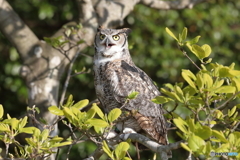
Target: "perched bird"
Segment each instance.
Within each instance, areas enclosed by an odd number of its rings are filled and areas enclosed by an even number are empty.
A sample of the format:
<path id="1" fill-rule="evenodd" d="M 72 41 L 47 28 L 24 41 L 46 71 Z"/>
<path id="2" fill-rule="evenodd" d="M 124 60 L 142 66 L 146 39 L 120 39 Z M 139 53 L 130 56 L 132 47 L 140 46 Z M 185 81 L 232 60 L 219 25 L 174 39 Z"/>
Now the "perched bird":
<path id="1" fill-rule="evenodd" d="M 129 113 L 127 118 L 124 118 L 116 124 L 118 130 L 122 131 L 126 128 L 130 128 L 137 132 L 144 131 L 149 138 L 159 143 L 164 145 L 168 144 L 166 124 L 167 125 L 166 121 L 163 115 L 163 111 L 162 106 L 151 101 L 155 97 L 160 95 L 159 91 L 147 74 L 136 66 L 132 60 L 129 51 L 127 38 L 131 30 L 127 28 L 119 29 L 106 29 L 99 27 L 96 34 L 95 39 L 94 72 L 94 78 L 96 94 L 106 113 L 115 108 L 120 108 L 124 113 Z M 135 99 L 126 102 L 126 97 L 134 91 L 139 93 Z"/>

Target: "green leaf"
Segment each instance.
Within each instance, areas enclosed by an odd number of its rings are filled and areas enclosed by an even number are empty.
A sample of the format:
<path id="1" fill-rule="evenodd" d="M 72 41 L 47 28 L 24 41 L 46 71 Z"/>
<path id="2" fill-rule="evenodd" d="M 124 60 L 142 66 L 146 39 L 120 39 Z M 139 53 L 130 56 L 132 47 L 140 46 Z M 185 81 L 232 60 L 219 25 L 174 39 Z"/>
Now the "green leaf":
<path id="1" fill-rule="evenodd" d="M 52 148 L 65 146 L 70 145 L 73 143 L 69 141 L 65 141 L 67 142 L 58 143 L 51 146 Z"/>
<path id="2" fill-rule="evenodd" d="M 184 127 L 188 124 L 181 118 L 180 117 L 173 119 L 174 124 L 183 132 L 186 134 L 187 132 L 188 134 L 188 131 L 186 127 Z"/>
<path id="3" fill-rule="evenodd" d="M 65 105 L 63 106 L 66 107 L 71 107 L 74 102 L 73 100 L 73 96 L 70 94 Z"/>
<path id="4" fill-rule="evenodd" d="M 228 113 L 229 118 L 230 117 L 236 112 L 236 108 L 238 107 L 234 106 L 231 110 L 229 108 Z"/>
<path id="5" fill-rule="evenodd" d="M 189 41 L 185 41 L 189 44 L 192 45 L 192 44 L 196 44 L 199 40 L 199 38 L 202 36 L 196 36 L 196 37 Z"/>
<path id="6" fill-rule="evenodd" d="M 188 152 L 192 153 L 192 150 L 184 143 L 180 143 L 181 147 L 188 151 Z"/>
<path id="7" fill-rule="evenodd" d="M 236 88 L 233 86 L 222 86 L 214 90 L 215 93 L 235 93 L 236 92 Z"/>
<path id="8" fill-rule="evenodd" d="M 173 38 L 179 42 L 179 41 L 173 33 L 166 27 L 165 29 L 168 34 Z"/>
<path id="9" fill-rule="evenodd" d="M 41 138 L 43 141 L 47 139 L 49 135 L 49 130 L 48 129 L 44 129 L 41 134 Z"/>
<path id="10" fill-rule="evenodd" d="M 224 134 L 216 130 L 212 130 L 212 135 L 219 139 L 221 141 L 226 143 L 229 141 L 225 138 Z"/>
<path id="11" fill-rule="evenodd" d="M 96 113 L 96 110 L 92 108 L 91 108 L 87 111 L 87 115 L 88 119 L 90 119 L 94 117 Z"/>
<path id="12" fill-rule="evenodd" d="M 102 127 L 103 128 L 108 126 L 108 123 L 105 121 L 100 119 L 96 119 L 92 118 L 93 119 L 88 119 L 86 123 L 90 124 L 90 125 L 98 127 Z"/>
<path id="13" fill-rule="evenodd" d="M 0 132 L 10 132 L 11 131 L 9 125 L 2 123 L 0 123 Z"/>
<path id="14" fill-rule="evenodd" d="M 35 127 L 26 127 L 21 129 L 20 128 L 20 133 L 22 133 L 33 134 L 34 130 L 38 129 Z"/>
<path id="15" fill-rule="evenodd" d="M 82 100 L 78 102 L 71 107 L 74 107 L 80 109 L 88 105 L 89 101 L 88 99 L 83 99 L 85 100 Z"/>
<path id="16" fill-rule="evenodd" d="M 24 127 L 27 123 L 27 121 L 28 117 L 26 115 L 21 121 L 20 119 L 19 125 L 19 129 Z"/>
<path id="17" fill-rule="evenodd" d="M 54 137 L 53 138 L 48 141 L 50 142 L 54 142 L 55 143 L 60 142 L 64 139 L 61 137 L 56 136 Z"/>
<path id="18" fill-rule="evenodd" d="M 182 76 L 187 83 L 193 88 L 196 89 L 195 83 L 194 84 L 193 79 L 195 82 L 196 79 L 195 75 L 190 71 L 188 70 L 182 70 Z"/>
<path id="19" fill-rule="evenodd" d="M 13 118 L 10 120 L 10 124 L 12 128 L 16 130 L 19 124 L 19 120 L 15 119 L 17 118 Z"/>
<path id="20" fill-rule="evenodd" d="M 210 127 L 206 126 L 202 126 L 198 128 L 197 128 L 194 133 L 195 133 L 195 135 L 200 137 L 201 138 L 205 140 L 207 139 L 212 135 L 212 131 Z"/>
<path id="21" fill-rule="evenodd" d="M 200 46 L 193 44 L 192 47 L 192 51 L 200 60 L 204 58 L 205 58 L 205 52 L 204 51 Z"/>
<path id="22" fill-rule="evenodd" d="M 236 88 L 238 93 L 240 90 L 240 79 L 238 78 L 232 78 L 232 83 Z"/>
<path id="23" fill-rule="evenodd" d="M 127 142 L 121 142 L 116 148 L 114 151 L 115 155 L 116 155 L 117 159 L 121 159 L 125 157 L 126 153 L 130 146 L 129 145 Z"/>
<path id="24" fill-rule="evenodd" d="M 4 111 L 3 107 L 0 103 L 0 119 L 3 117 Z"/>
<path id="25" fill-rule="evenodd" d="M 101 110 L 96 104 L 97 103 L 93 103 L 92 106 L 92 110 L 93 108 L 101 119 L 105 119 L 104 116 L 103 112 Z"/>
<path id="26" fill-rule="evenodd" d="M 200 47 L 204 50 L 205 55 L 204 53 L 204 58 L 208 57 L 211 53 L 211 47 L 208 45 L 206 44 Z"/>
<path id="27" fill-rule="evenodd" d="M 107 141 L 103 141 L 103 146 L 102 146 L 105 153 L 112 159 L 114 159 L 113 155 L 106 142 Z"/>
<path id="28" fill-rule="evenodd" d="M 185 26 L 182 32 L 181 37 L 182 41 L 186 39 L 187 35 L 187 28 Z"/>
<path id="29" fill-rule="evenodd" d="M 67 119 L 68 117 L 68 121 L 69 119 L 70 123 L 75 123 L 73 122 L 77 121 L 77 117 L 73 114 L 72 110 L 68 109 L 70 108 L 64 107 L 63 109 L 64 117 L 65 115 Z"/>
<path id="30" fill-rule="evenodd" d="M 205 141 L 201 138 L 193 134 L 193 135 L 190 136 L 188 140 L 188 145 L 191 149 L 192 151 L 196 151 L 201 147 L 205 145 Z"/>
<path id="31" fill-rule="evenodd" d="M 121 109 L 117 108 L 115 108 L 109 112 L 108 117 L 109 122 L 113 122 L 114 121 L 120 116 L 122 112 Z"/>
<path id="32" fill-rule="evenodd" d="M 52 106 L 48 108 L 49 112 L 55 115 L 63 116 L 64 115 L 63 111 L 56 106 Z"/>
<path id="33" fill-rule="evenodd" d="M 172 101 L 172 99 L 162 96 L 158 96 L 153 99 L 151 101 L 157 104 L 162 104 L 166 103 L 170 101 Z"/>
<path id="34" fill-rule="evenodd" d="M 130 93 L 127 97 L 127 99 L 130 99 L 131 100 L 136 98 L 139 93 L 139 92 L 134 91 Z"/>
<path id="35" fill-rule="evenodd" d="M 204 83 L 206 86 L 206 88 L 211 88 L 213 86 L 213 82 L 212 78 L 209 74 L 205 73 L 203 73 L 203 77 Z"/>

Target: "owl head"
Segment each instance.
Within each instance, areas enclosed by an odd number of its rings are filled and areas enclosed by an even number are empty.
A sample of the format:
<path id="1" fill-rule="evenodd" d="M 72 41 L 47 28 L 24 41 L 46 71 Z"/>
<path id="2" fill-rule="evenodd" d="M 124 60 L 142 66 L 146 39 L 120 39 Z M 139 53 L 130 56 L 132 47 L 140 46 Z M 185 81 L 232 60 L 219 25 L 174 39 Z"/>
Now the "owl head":
<path id="1" fill-rule="evenodd" d="M 95 45 L 96 53 L 95 53 L 98 59 L 103 59 L 107 60 L 108 59 L 113 59 L 111 60 L 117 59 L 123 56 L 124 52 L 128 51 L 128 45 L 127 38 L 129 34 L 132 31 L 128 28 L 118 29 L 107 29 L 100 27 L 99 27 L 97 31 L 97 33 L 95 37 Z"/>

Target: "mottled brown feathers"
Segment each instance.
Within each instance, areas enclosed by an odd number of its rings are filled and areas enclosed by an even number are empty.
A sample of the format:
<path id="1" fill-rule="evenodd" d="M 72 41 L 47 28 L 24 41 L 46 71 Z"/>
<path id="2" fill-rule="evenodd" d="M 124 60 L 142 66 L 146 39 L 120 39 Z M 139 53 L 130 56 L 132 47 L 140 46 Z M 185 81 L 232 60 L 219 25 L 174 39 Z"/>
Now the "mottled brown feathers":
<path id="1" fill-rule="evenodd" d="M 162 144 L 168 144 L 167 136 L 166 121 L 163 115 L 163 110 L 161 105 L 154 103 L 150 100 L 161 94 L 152 81 L 150 77 L 133 63 L 128 48 L 127 36 L 131 30 L 126 28 L 122 29 L 104 29 L 100 28 L 98 31 L 105 35 L 100 38 L 98 34 L 96 35 L 95 44 L 96 52 L 94 58 L 94 77 L 96 93 L 106 113 L 115 108 L 121 108 L 125 112 L 129 112 L 132 114 L 125 114 L 129 116 L 121 119 L 123 120 L 117 124 L 117 128 L 121 131 L 126 127 L 131 128 L 138 132 L 144 131 L 148 137 Z M 129 101 L 126 104 L 126 97 L 133 91 L 139 92 L 138 96 L 134 99 Z M 105 44 L 111 44 L 111 46 L 107 45 Z"/>

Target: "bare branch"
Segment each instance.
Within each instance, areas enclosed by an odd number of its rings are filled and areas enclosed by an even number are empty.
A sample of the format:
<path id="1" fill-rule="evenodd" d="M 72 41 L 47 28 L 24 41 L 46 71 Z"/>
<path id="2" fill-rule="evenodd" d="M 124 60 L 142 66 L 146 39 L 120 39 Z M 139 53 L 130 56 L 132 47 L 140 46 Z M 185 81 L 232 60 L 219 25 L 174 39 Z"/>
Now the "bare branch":
<path id="1" fill-rule="evenodd" d="M 16 48 L 20 54 L 23 59 L 24 59 L 28 56 L 29 52 L 39 40 L 36 36 L 29 28 L 20 18 L 15 12 L 6 0 L 0 0 L 0 30 L 9 40 Z"/>
<path id="2" fill-rule="evenodd" d="M 60 101 L 60 105 L 62 105 L 64 100 L 67 89 L 70 79 L 72 71 L 73 65 L 78 56 L 79 56 L 80 52 L 79 50 L 75 55 L 71 61 L 69 65 L 67 76 L 64 84 L 62 93 Z"/>
<path id="3" fill-rule="evenodd" d="M 135 133 L 132 133 L 128 134 L 124 134 L 120 135 L 120 139 L 121 138 L 124 140 L 131 139 L 131 140 L 142 144 L 154 152 L 159 153 L 162 160 L 167 160 L 169 157 L 167 153 L 174 149 L 177 149 L 181 147 L 180 144 L 184 142 L 185 141 L 181 141 L 174 143 L 172 143 L 168 145 L 161 145 L 140 134 Z"/>
<path id="4" fill-rule="evenodd" d="M 208 0 L 186 0 L 170 1 L 153 0 L 140 0 L 140 4 L 141 3 L 152 8 L 159 9 L 163 9 L 167 10 L 172 9 L 180 9 L 191 8 L 189 9 L 193 8 L 194 5 L 207 1 Z"/>

